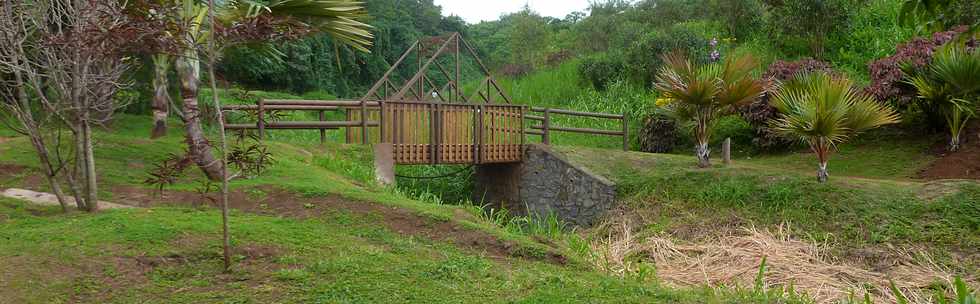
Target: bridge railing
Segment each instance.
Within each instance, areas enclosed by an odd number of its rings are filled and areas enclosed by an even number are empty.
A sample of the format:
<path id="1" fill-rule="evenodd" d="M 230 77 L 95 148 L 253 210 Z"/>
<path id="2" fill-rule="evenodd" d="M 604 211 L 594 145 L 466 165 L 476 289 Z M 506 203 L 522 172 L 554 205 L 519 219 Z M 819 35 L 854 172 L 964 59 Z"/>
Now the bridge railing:
<path id="1" fill-rule="evenodd" d="M 404 101 L 387 101 L 381 104 L 380 116 L 383 122 L 380 127 L 379 141 L 392 144 L 395 163 L 403 164 L 455 164 L 512 162 L 521 161 L 523 154 L 522 148 L 524 141 L 523 117 L 526 107 L 518 105 L 494 104 L 474 104 Z"/>
<path id="2" fill-rule="evenodd" d="M 365 127 L 380 127 L 380 121 L 343 120 L 339 121 L 327 120 L 326 112 L 334 111 L 360 109 L 363 105 L 371 111 L 377 111 L 380 105 L 379 101 L 369 101 L 365 102 L 349 100 L 294 100 L 260 99 L 253 105 L 228 105 L 222 106 L 222 111 L 246 111 L 255 113 L 255 123 L 225 123 L 225 128 L 229 130 L 257 130 L 260 139 L 264 138 L 266 129 L 315 130 L 319 130 L 321 143 L 326 142 L 326 131 L 344 128 Z M 274 111 L 308 111 L 317 112 L 318 121 L 275 121 L 267 119 L 268 114 Z"/>
<path id="3" fill-rule="evenodd" d="M 531 107 L 529 112 L 541 114 L 537 115 L 525 115 L 525 119 L 532 122 L 530 129 L 525 131 L 526 134 L 541 136 L 541 142 L 546 145 L 551 143 L 551 132 L 562 132 L 608 136 L 621 137 L 623 144 L 623 150 L 628 152 L 629 146 L 628 116 L 620 114 L 597 113 L 548 108 Z M 553 119 L 553 115 L 561 115 L 577 117 L 594 118 L 615 120 L 620 122 L 622 128 L 617 130 L 556 126 Z"/>

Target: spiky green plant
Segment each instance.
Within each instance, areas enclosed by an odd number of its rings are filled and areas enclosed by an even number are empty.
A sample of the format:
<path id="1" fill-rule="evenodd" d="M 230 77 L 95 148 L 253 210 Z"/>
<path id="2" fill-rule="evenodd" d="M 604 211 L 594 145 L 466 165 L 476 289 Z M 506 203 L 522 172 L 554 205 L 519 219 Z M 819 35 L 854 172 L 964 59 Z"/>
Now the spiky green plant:
<path id="1" fill-rule="evenodd" d="M 669 113 L 681 120 L 692 122 L 692 131 L 697 142 L 696 153 L 699 167 L 710 167 L 708 144 L 712 129 L 720 116 L 731 114 L 736 106 L 748 103 L 760 97 L 764 90 L 762 83 L 750 76 L 757 63 L 751 56 L 731 57 L 720 63 L 697 64 L 680 54 L 674 53 L 664 56 L 665 65 L 658 74 L 655 86 L 660 92 L 662 97 L 669 100 L 667 107 Z"/>
<path id="2" fill-rule="evenodd" d="M 779 134 L 808 144 L 819 160 L 817 176 L 819 182 L 826 182 L 828 178 L 827 165 L 830 154 L 837 146 L 860 132 L 899 121 L 899 115 L 891 108 L 878 102 L 871 96 L 862 93 L 854 87 L 852 82 L 845 78 L 836 78 L 821 72 L 807 74 L 803 74 L 781 85 L 771 102 L 781 115 L 771 122 L 774 130 Z"/>
<path id="3" fill-rule="evenodd" d="M 923 69 L 917 70 L 907 65 L 903 69 L 907 76 L 907 82 L 916 88 L 923 106 L 937 108 L 946 121 L 950 134 L 949 151 L 957 151 L 960 145 L 960 138 L 969 120 L 977 115 L 977 108 L 980 103 L 980 51 L 968 52 L 963 44 L 951 43 L 938 51 L 929 65 Z"/>

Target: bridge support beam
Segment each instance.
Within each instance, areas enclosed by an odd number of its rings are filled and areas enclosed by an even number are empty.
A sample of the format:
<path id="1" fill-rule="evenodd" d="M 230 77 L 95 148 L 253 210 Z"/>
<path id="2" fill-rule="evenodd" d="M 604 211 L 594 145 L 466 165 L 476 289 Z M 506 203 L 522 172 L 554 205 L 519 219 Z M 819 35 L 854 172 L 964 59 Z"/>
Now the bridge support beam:
<path id="1" fill-rule="evenodd" d="M 612 181 L 591 172 L 585 168 L 568 162 L 563 156 L 551 150 L 547 145 L 526 145 L 522 163 L 485 164 L 476 166 L 475 189 L 472 199 L 476 202 L 506 209 L 514 215 L 532 215 L 543 217 L 554 215 L 567 223 L 578 226 L 590 226 L 600 220 L 615 204 L 616 186 Z"/>

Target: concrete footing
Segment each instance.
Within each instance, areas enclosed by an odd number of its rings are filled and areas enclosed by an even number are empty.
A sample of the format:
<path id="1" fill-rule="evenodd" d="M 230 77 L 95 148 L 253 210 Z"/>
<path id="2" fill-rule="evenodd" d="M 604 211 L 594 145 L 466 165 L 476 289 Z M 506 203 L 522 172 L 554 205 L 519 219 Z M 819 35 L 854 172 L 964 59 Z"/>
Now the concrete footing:
<path id="1" fill-rule="evenodd" d="M 568 223 L 580 226 L 590 226 L 599 220 L 609 210 L 613 208 L 616 194 L 615 185 L 612 181 L 593 173 L 581 166 L 574 165 L 545 145 L 527 145 L 524 154 L 524 161 L 520 163 L 477 165 L 475 177 L 475 189 L 472 200 L 493 206 L 506 208 L 511 214 L 546 216 L 553 214 Z"/>
<path id="2" fill-rule="evenodd" d="M 381 185 L 395 185 L 396 181 L 395 176 L 395 164 L 393 156 L 393 145 L 389 143 L 381 143 L 373 145 L 374 155 L 374 163 L 376 179 Z"/>

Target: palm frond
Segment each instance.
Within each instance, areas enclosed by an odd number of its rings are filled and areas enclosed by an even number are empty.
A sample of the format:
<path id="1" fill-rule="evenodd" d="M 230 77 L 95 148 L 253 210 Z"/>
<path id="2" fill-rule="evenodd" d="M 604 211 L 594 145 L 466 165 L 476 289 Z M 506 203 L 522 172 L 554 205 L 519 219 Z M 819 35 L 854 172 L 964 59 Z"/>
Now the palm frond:
<path id="1" fill-rule="evenodd" d="M 369 18 L 363 2 L 351 0 L 275 0 L 271 1 L 241 0 L 229 0 L 222 6 L 221 17 L 226 22 L 233 22 L 255 17 L 264 14 L 291 19 L 302 23 L 319 32 L 327 34 L 337 42 L 365 52 L 369 52 L 374 37 L 371 31 L 373 27 L 363 21 Z"/>
<path id="2" fill-rule="evenodd" d="M 330 36 L 338 42 L 368 53 L 373 40 L 372 27 L 362 21 L 368 17 L 364 2 L 348 0 L 280 0 L 268 4 L 271 14 L 295 18 Z"/>
<path id="3" fill-rule="evenodd" d="M 800 76 L 784 84 L 771 101 L 773 106 L 781 113 L 780 117 L 772 122 L 773 129 L 778 133 L 790 138 L 809 143 L 822 139 L 836 145 L 844 141 L 861 131 L 888 124 L 899 122 L 899 115 L 891 108 L 878 102 L 872 97 L 864 94 L 855 89 L 852 83 L 848 79 L 835 78 L 823 73 L 813 73 Z"/>

